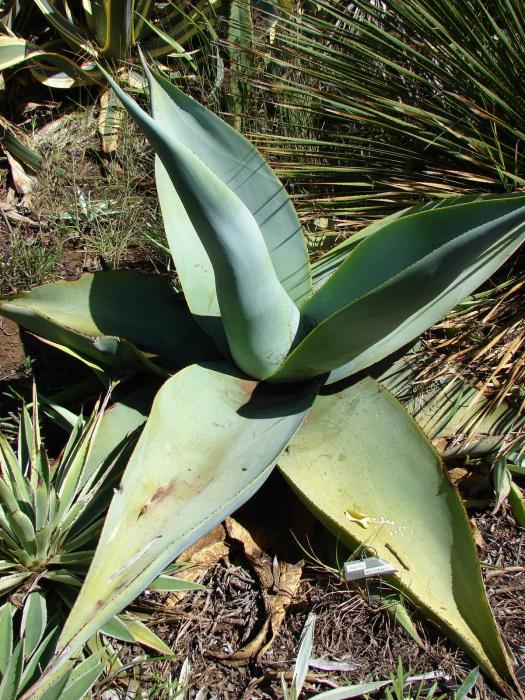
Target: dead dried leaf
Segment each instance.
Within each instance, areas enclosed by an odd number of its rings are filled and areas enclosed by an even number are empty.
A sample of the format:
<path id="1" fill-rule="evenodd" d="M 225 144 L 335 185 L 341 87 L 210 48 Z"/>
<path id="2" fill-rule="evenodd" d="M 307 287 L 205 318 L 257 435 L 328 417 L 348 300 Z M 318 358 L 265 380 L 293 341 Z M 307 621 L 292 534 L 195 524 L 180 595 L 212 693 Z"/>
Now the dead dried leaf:
<path id="1" fill-rule="evenodd" d="M 17 192 L 23 195 L 28 195 L 35 190 L 37 181 L 35 177 L 27 174 L 21 164 L 6 150 L 6 155 L 9 165 L 12 179 Z"/>
<path id="2" fill-rule="evenodd" d="M 15 206 L 10 203 L 6 200 L 0 201 L 0 208 L 2 215 L 11 221 L 18 223 L 22 223 L 34 227 L 38 227 L 39 223 L 28 217 L 20 213 Z"/>
<path id="3" fill-rule="evenodd" d="M 250 643 L 232 655 L 228 655 L 224 660 L 235 661 L 241 659 L 250 658 L 256 655 L 258 661 L 270 648 L 284 618 L 288 607 L 295 596 L 300 583 L 304 562 L 295 563 L 280 562 L 276 564 L 261 548 L 255 541 L 248 530 L 232 518 L 227 518 L 225 525 L 229 538 L 242 544 L 247 559 L 259 581 L 264 602 L 266 619 L 261 630 Z M 278 586 L 274 585 L 278 579 Z"/>
<path id="4" fill-rule="evenodd" d="M 469 473 L 467 469 L 460 467 L 456 467 L 448 471 L 448 475 L 450 480 L 455 487 L 458 488 L 463 480 L 468 477 Z"/>
<path id="5" fill-rule="evenodd" d="M 279 587 L 276 595 L 269 596 L 269 601 L 268 605 L 270 618 L 270 636 L 266 644 L 262 647 L 257 656 L 257 660 L 260 661 L 261 657 L 270 649 L 283 621 L 289 606 L 292 602 L 296 594 L 300 584 L 304 562 L 293 564 L 280 562 L 281 571 Z"/>
<path id="6" fill-rule="evenodd" d="M 118 146 L 118 140 L 122 127 L 124 116 L 124 110 L 120 101 L 111 87 L 103 87 L 100 92 L 99 103 L 98 131 L 101 139 L 102 152 L 105 154 L 110 154 L 116 151 Z"/>
<path id="7" fill-rule="evenodd" d="M 257 633 L 249 642 L 232 654 L 218 652 L 209 654 L 232 666 L 240 666 L 256 656 L 258 660 L 267 652 L 280 628 L 288 607 L 295 596 L 302 576 L 303 562 L 291 563 L 271 559 L 254 539 L 248 530 L 233 518 L 229 517 L 224 524 L 216 528 L 179 556 L 178 560 L 189 565 L 177 573 L 177 578 L 187 581 L 195 581 L 204 575 L 209 568 L 227 556 L 233 543 L 241 546 L 247 562 L 257 578 L 264 605 L 264 621 Z M 186 593 L 182 592 L 171 592 L 166 603 L 167 607 L 174 608 Z"/>
<path id="8" fill-rule="evenodd" d="M 471 518 L 470 521 L 469 520 L 473 536 L 478 552 L 481 553 L 485 547 L 485 543 L 483 539 L 482 535 L 479 529 L 475 518 Z"/>
<path id="9" fill-rule="evenodd" d="M 215 528 L 180 555 L 178 561 L 188 565 L 176 574 L 176 578 L 182 580 L 189 582 L 194 582 L 206 574 L 209 568 L 213 566 L 223 558 L 228 555 L 229 548 L 225 541 L 225 528 L 221 525 Z M 169 595 L 165 603 L 168 608 L 174 608 L 187 593 L 184 591 L 173 591 Z"/>

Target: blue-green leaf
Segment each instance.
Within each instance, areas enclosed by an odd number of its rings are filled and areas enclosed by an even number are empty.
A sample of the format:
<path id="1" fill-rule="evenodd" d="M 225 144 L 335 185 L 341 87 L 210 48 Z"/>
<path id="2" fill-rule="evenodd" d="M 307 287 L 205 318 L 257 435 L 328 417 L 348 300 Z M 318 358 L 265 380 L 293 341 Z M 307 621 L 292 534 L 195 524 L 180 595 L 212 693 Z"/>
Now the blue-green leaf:
<path id="1" fill-rule="evenodd" d="M 151 367 L 148 357 L 155 356 L 165 365 L 180 366 L 199 359 L 213 359 L 216 352 L 207 337 L 192 319 L 183 300 L 174 292 L 166 278 L 129 271 L 110 271 L 85 274 L 77 281 L 61 281 L 35 288 L 12 297 L 0 299 L 0 313 L 40 336 L 62 346 L 68 346 L 89 357 L 118 368 L 123 366 Z"/>
<path id="2" fill-rule="evenodd" d="M 332 382 L 364 369 L 394 352 L 423 332 L 484 281 L 519 247 L 525 238 L 525 197 L 518 196 L 433 209 L 396 219 L 370 236 L 363 239 L 339 268 L 302 307 L 301 313 L 313 323 L 318 323 L 288 357 L 280 370 L 272 377 L 272 381 L 289 381 L 322 374 L 334 370 L 329 377 Z"/>
<path id="3" fill-rule="evenodd" d="M 182 227 L 190 223 L 208 254 L 214 272 L 216 293 L 223 327 L 217 330 L 217 319 L 213 309 L 215 301 L 209 296 L 209 306 L 197 312 L 192 308 L 196 318 L 217 341 L 223 347 L 224 330 L 232 357 L 240 368 L 252 377 L 263 379 L 270 375 L 279 367 L 294 341 L 299 325 L 299 311 L 279 281 L 259 226 L 251 212 L 232 189 L 219 178 L 199 157 L 193 150 L 193 142 L 187 145 L 166 130 L 165 124 L 168 114 L 161 122 L 149 117 L 108 75 L 108 80 L 128 111 L 135 120 L 160 158 L 166 171 L 159 179 L 160 184 L 167 176 L 178 194 L 170 198 L 170 210 L 163 213 L 164 218 L 176 217 Z M 199 258 L 191 256 L 191 265 L 200 266 Z M 151 84 L 152 93 L 157 91 L 156 83 Z M 188 301 L 192 295 L 186 287 Z"/>
<path id="4" fill-rule="evenodd" d="M 188 146 L 199 159 L 244 203 L 255 219 L 263 236 L 279 281 L 292 299 L 299 304 L 311 293 L 311 283 L 307 249 L 295 209 L 283 186 L 264 159 L 250 142 L 213 113 L 182 92 L 156 71 L 148 75 L 150 85 L 153 117 L 169 136 Z M 188 302 L 196 314 L 208 313 L 208 308 L 194 309 L 193 304 L 197 305 L 214 296 L 214 282 L 210 262 L 204 250 L 199 246 L 198 231 L 192 230 L 191 220 L 183 223 L 174 217 L 172 211 L 172 199 L 178 195 L 166 180 L 161 167 L 158 172 L 159 194 L 171 250 L 183 285 L 188 284 Z M 195 258 L 203 268 L 194 269 Z"/>
<path id="5" fill-rule="evenodd" d="M 439 457 L 426 437 L 415 422 L 395 399 L 375 381 L 368 378 L 340 392 L 317 398 L 302 428 L 279 459 L 279 467 L 301 498 L 321 521 L 349 546 L 369 548 L 396 568 L 393 585 L 404 593 L 475 659 L 501 688 L 515 681 L 510 663 L 491 613 L 482 581 L 479 562 L 468 519 L 460 498 L 445 474 Z"/>

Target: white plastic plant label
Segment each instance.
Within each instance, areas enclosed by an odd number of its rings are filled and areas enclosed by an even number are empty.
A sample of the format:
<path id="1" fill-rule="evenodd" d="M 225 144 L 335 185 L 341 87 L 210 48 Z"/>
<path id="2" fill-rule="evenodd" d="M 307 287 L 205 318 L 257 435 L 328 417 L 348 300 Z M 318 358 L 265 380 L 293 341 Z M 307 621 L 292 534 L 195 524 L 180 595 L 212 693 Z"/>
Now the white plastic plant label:
<path id="1" fill-rule="evenodd" d="M 398 570 L 388 562 L 377 557 L 369 557 L 364 559 L 347 561 L 344 565 L 345 580 L 349 581 L 376 576 L 395 573 Z"/>

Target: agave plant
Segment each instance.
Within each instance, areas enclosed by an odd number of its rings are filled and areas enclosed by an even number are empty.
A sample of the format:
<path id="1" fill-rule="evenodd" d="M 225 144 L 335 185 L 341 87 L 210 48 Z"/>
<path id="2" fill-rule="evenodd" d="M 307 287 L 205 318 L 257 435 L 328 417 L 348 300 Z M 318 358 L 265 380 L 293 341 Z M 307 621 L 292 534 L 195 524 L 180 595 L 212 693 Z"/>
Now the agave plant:
<path id="1" fill-rule="evenodd" d="M 35 77 L 50 87 L 68 88 L 75 85 L 96 84 L 102 76 L 95 62 L 103 58 L 116 62 L 129 61 L 139 39 L 145 49 L 156 55 L 165 55 L 174 52 L 190 58 L 181 45 L 201 30 L 198 22 L 202 20 L 202 7 L 196 6 L 190 16 L 176 6 L 169 3 L 161 10 L 152 2 L 135 2 L 131 0 L 113 0 L 107 3 L 85 2 L 81 9 L 46 0 L 30 0 L 17 9 L 19 13 L 24 13 L 24 32 L 30 31 L 31 23 L 27 22 L 27 13 L 33 8 L 39 12 L 51 26 L 58 37 L 39 44 L 32 40 L 16 36 L 17 26 L 17 12 L 13 9 L 4 24 L 4 30 L 0 35 L 0 71 L 19 65 L 29 64 Z M 208 8 L 214 4 L 202 3 Z M 71 46 L 76 53 L 72 55 Z"/>
<path id="2" fill-rule="evenodd" d="M 299 222 L 288 195 L 262 157 L 245 138 L 159 75 L 147 69 L 153 116 L 149 116 L 113 82 L 114 89 L 155 150 L 157 187 L 170 247 L 184 293 L 174 292 L 163 278 L 128 272 L 104 272 L 83 276 L 80 280 L 47 285 L 1 301 L 0 313 L 97 368 L 112 372 L 145 371 L 168 377 L 156 395 L 148 419 L 113 498 L 91 567 L 59 640 L 54 663 L 38 684 L 41 689 L 95 631 L 140 593 L 178 554 L 253 495 L 276 465 L 306 505 L 349 546 L 366 545 L 397 568 L 393 584 L 471 654 L 495 684 L 507 690 L 515 682 L 512 667 L 491 614 L 468 521 L 461 499 L 447 479 L 439 456 L 412 417 L 383 385 L 362 372 L 403 348 L 491 275 L 525 239 L 525 196 L 496 197 L 421 207 L 388 217 L 310 265 Z"/>
<path id="3" fill-rule="evenodd" d="M 138 74 L 129 68 L 139 41 L 144 49 L 156 56 L 174 55 L 194 65 L 192 54 L 183 47 L 197 35 L 207 41 L 214 33 L 209 17 L 217 0 L 201 1 L 186 12 L 176 3 L 161 4 L 146 0 L 111 0 L 107 2 L 85 2 L 78 6 L 49 0 L 26 0 L 19 4 L 14 2 L 0 28 L 0 74 L 16 67 L 28 66 L 34 78 L 50 88 L 68 88 L 81 85 L 95 85 L 100 82 L 101 74 L 97 66 L 97 60 L 105 60 L 114 67 L 120 78 L 133 87 L 142 87 Z M 99 126 L 103 149 L 107 152 L 115 151 L 122 114 L 114 94 L 106 88 L 101 88 Z M 40 14 L 50 26 L 55 36 L 49 39 L 49 32 L 43 32 L 44 40 L 34 35 L 38 20 Z"/>
<path id="4" fill-rule="evenodd" d="M 60 590 L 60 583 L 79 588 L 91 560 L 100 530 L 111 484 L 111 479 L 115 480 L 114 461 L 121 457 L 118 452 L 110 459 L 100 459 L 93 443 L 105 412 L 98 407 L 86 422 L 81 415 L 75 421 L 68 441 L 59 459 L 53 462 L 48 459 L 40 433 L 38 398 L 34 389 L 32 416 L 25 405 L 19 422 L 18 448 L 15 452 L 5 437 L 0 433 L 0 539 L 2 569 L 0 577 L 0 594 L 31 590 L 36 585 L 43 586 L 48 582 Z"/>

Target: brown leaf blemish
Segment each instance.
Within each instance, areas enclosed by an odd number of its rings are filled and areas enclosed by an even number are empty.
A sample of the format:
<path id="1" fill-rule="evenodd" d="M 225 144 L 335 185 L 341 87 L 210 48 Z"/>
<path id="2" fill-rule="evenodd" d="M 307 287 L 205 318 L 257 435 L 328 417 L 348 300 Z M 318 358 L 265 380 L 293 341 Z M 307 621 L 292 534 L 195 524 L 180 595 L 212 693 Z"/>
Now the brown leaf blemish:
<path id="1" fill-rule="evenodd" d="M 137 519 L 143 516 L 150 507 L 154 504 L 164 499 L 173 492 L 174 488 L 174 483 L 170 482 L 167 486 L 163 486 L 159 487 L 140 509 Z"/>

